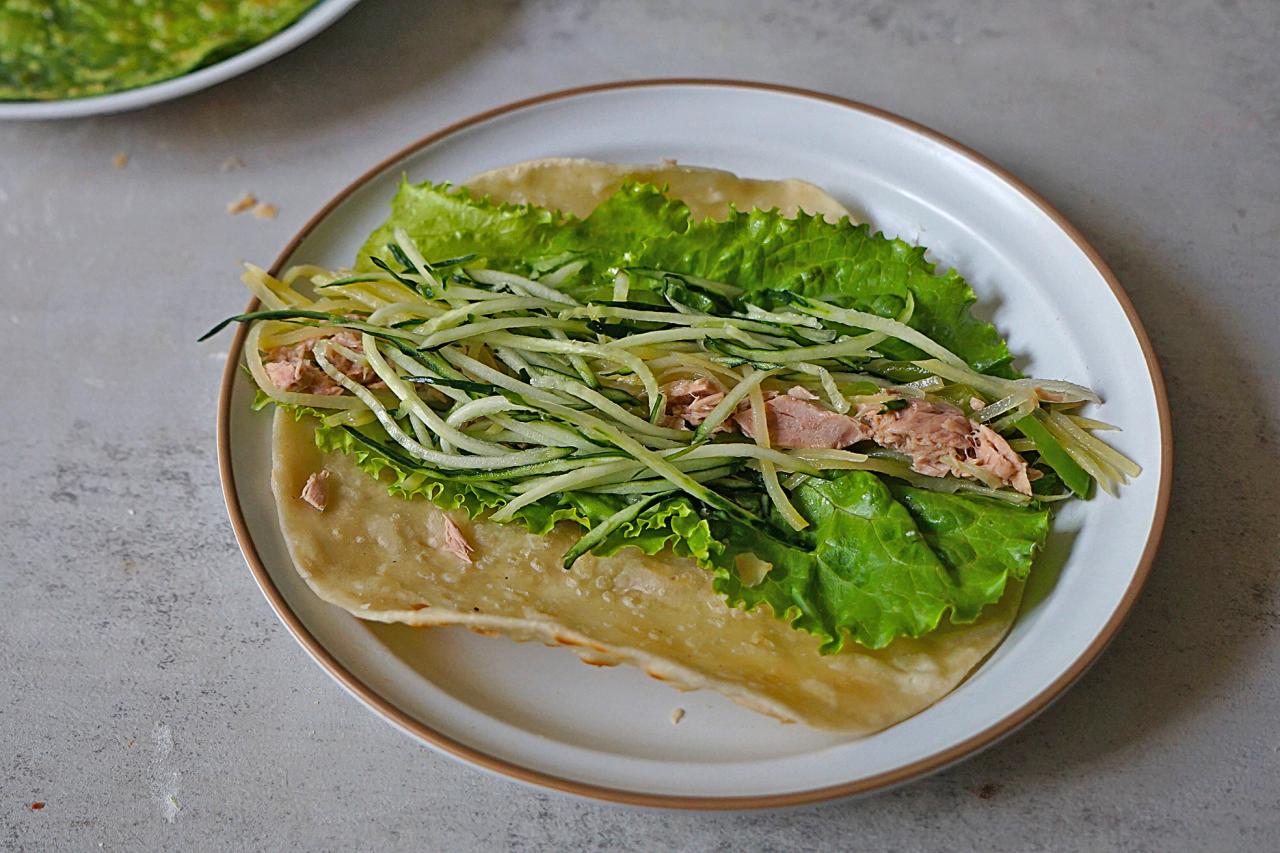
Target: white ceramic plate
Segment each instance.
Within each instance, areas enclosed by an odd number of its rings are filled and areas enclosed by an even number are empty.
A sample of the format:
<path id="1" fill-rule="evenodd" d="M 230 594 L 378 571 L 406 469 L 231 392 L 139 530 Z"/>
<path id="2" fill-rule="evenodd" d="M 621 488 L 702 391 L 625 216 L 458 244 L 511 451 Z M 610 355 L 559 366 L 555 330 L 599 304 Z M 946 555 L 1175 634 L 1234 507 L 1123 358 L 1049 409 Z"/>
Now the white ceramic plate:
<path id="1" fill-rule="evenodd" d="M 860 216 L 886 232 L 928 245 L 937 259 L 960 270 L 979 292 L 980 312 L 991 316 L 1034 375 L 1068 377 L 1095 387 L 1106 397 L 1105 417 L 1125 429 L 1114 442 L 1146 471 L 1121 497 L 1071 503 L 1060 513 L 1011 636 L 963 685 L 933 707 L 882 733 L 858 741 L 777 723 L 708 692 L 680 694 L 627 667 L 599 671 L 566 651 L 479 637 L 461 629 L 424 630 L 367 624 L 316 598 L 295 574 L 280 537 L 268 482 L 270 416 L 248 410 L 253 390 L 236 366 L 242 335 L 232 349 L 223 391 L 219 444 L 229 511 L 247 559 L 280 617 L 317 660 L 359 699 L 410 734 L 459 758 L 517 779 L 588 796 L 649 805 L 702 808 L 778 806 L 866 792 L 935 770 L 997 740 L 1044 708 L 1092 663 L 1128 612 L 1151 562 L 1167 505 L 1171 441 L 1163 386 L 1147 338 L 1113 276 L 1069 224 L 1011 176 L 940 135 L 869 107 L 803 91 L 719 81 L 645 81 L 557 93 L 476 116 L 418 142 L 359 179 L 311 221 L 275 264 L 349 265 L 365 236 L 384 219 L 399 178 L 460 181 L 485 169 L 525 159 L 562 155 L 621 162 L 679 161 L 728 169 L 745 176 L 807 179 L 826 188 Z M 669 718 L 677 706 L 688 712 L 678 727 Z"/>
<path id="2" fill-rule="evenodd" d="M 182 97 L 239 75 L 283 54 L 309 40 L 333 23 L 360 0 L 321 0 L 292 24 L 261 43 L 223 60 L 172 79 L 120 92 L 88 97 L 49 101 L 0 101 L 0 119 L 38 120 L 82 117 L 123 112 Z"/>

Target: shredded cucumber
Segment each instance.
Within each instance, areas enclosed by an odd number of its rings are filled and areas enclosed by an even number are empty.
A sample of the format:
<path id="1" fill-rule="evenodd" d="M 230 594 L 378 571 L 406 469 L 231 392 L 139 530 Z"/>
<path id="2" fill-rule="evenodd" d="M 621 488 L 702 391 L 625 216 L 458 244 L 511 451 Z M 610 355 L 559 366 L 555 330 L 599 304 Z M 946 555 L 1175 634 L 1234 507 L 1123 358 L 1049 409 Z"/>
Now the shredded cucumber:
<path id="1" fill-rule="evenodd" d="M 769 460 L 762 460 L 759 465 L 766 491 L 785 522 L 797 531 L 806 528 L 809 523 L 790 502 L 778 478 L 776 466 Z M 771 449 L 769 429 L 764 398 L 758 383 L 750 388 L 749 397 L 754 437 L 758 446 L 764 449 Z"/>
<path id="2" fill-rule="evenodd" d="M 572 449 L 550 447 L 507 453 L 500 457 L 475 456 L 437 452 L 409 437 L 387 408 L 381 404 L 373 393 L 339 371 L 333 366 L 326 353 L 333 345 L 327 342 L 317 346 L 314 351 L 317 363 L 331 378 L 364 403 L 391 437 L 412 456 L 437 467 L 462 469 L 514 467 L 569 455 Z"/>
<path id="3" fill-rule="evenodd" d="M 1042 471 L 1051 468 L 1078 494 L 1094 479 L 1111 493 L 1141 468 L 1092 434 L 1109 426 L 1066 409 L 1099 399 L 1089 388 L 1058 380 L 1008 379 L 983 374 L 912 326 L 913 298 L 895 319 L 793 294 L 771 293 L 761 305 L 735 285 L 660 270 L 616 269 L 588 274 L 588 261 L 571 255 L 529 264 L 530 276 L 485 267 L 472 255 L 429 264 L 408 234 L 398 230 L 379 271 L 355 274 L 298 266 L 279 278 L 249 266 L 243 279 L 265 307 L 224 321 L 251 324 L 246 343 L 246 366 L 267 399 L 317 412 L 327 426 L 345 429 L 357 443 L 421 477 L 449 479 L 483 489 L 493 500 L 492 521 L 507 521 L 547 496 L 580 491 L 628 502 L 584 536 L 565 559 L 568 565 L 667 497 L 686 495 L 699 510 L 789 534 L 809 525 L 788 494 L 808 478 L 848 469 L 866 470 L 938 491 L 961 491 L 1018 503 L 1031 501 L 967 458 L 950 459 L 955 476 L 930 477 L 911 470 L 909 458 L 886 451 L 870 456 L 841 448 L 778 449 L 767 400 L 798 385 L 818 396 L 821 408 L 841 414 L 902 398 L 981 402 L 972 419 L 1010 437 L 1013 451 L 1031 453 Z M 680 409 L 667 403 L 670 382 L 707 378 L 721 397 L 694 429 L 685 428 Z M 293 391 L 273 385 L 271 361 L 309 358 L 310 384 Z M 916 362 L 882 360 L 873 348 L 890 337 L 924 352 Z M 771 510 L 763 515 L 727 496 L 761 485 Z M 359 334 L 359 347 L 332 340 L 339 329 Z M 736 424 L 749 411 L 753 441 Z M 366 368 L 378 381 L 363 384 L 352 376 Z M 311 394 L 319 379 L 330 385 Z"/>

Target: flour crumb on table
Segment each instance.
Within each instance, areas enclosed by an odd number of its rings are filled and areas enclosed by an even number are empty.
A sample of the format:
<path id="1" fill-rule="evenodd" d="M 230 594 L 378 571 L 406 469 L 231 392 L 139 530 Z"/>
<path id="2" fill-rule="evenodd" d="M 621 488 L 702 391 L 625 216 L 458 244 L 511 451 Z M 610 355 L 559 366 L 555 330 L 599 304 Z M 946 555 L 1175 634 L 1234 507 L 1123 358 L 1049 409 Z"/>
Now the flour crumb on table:
<path id="1" fill-rule="evenodd" d="M 232 215 L 236 215 L 252 208 L 259 203 L 255 196 L 249 193 L 245 193 L 242 197 L 235 201 L 228 204 L 227 209 L 228 214 Z"/>

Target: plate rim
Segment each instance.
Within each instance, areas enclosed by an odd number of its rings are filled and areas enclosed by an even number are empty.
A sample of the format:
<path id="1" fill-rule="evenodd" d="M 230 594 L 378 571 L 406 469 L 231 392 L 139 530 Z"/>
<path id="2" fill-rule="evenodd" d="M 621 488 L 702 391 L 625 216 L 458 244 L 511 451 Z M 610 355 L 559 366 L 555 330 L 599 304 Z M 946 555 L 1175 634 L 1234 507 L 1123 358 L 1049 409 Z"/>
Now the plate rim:
<path id="1" fill-rule="evenodd" d="M 82 118 L 127 112 L 178 99 L 240 76 L 285 54 L 309 41 L 335 23 L 361 0 L 318 0 L 287 26 L 262 41 L 211 65 L 200 67 L 179 75 L 134 88 L 85 97 L 44 100 L 0 100 L 0 120 L 37 121 Z"/>
<path id="2" fill-rule="evenodd" d="M 275 276 L 300 243 L 341 203 L 375 177 L 422 149 L 470 127 L 525 108 L 595 93 L 654 87 L 726 87 L 802 97 L 854 110 L 899 126 L 940 145 L 988 171 L 1036 206 L 1080 249 L 1111 290 L 1138 340 L 1155 394 L 1160 445 L 1159 484 L 1153 518 L 1134 576 L 1103 628 L 1064 673 L 1019 708 L 958 743 L 913 762 L 862 779 L 784 794 L 709 796 L 657 794 L 576 781 L 518 764 L 462 743 L 403 712 L 341 664 L 301 622 L 275 584 L 256 550 L 241 508 L 231 464 L 230 437 L 231 397 L 247 328 L 239 325 L 229 350 L 219 393 L 216 440 L 221 487 L 234 533 L 246 563 L 273 611 L 312 659 L 353 696 L 380 717 L 425 744 L 483 770 L 521 782 L 587 798 L 635 806 L 688 810 L 742 810 L 792 807 L 871 793 L 937 772 L 996 743 L 1041 713 L 1080 679 L 1113 640 L 1131 610 L 1150 573 L 1164 529 L 1170 501 L 1173 446 L 1167 392 L 1159 362 L 1148 335 L 1130 299 L 1098 252 L 1066 217 L 1012 173 L 972 149 L 931 128 L 878 107 L 821 91 L 775 83 L 721 78 L 676 77 L 612 81 L 562 89 L 507 103 L 469 116 L 411 142 L 362 173 L 318 210 L 280 251 L 269 271 Z M 247 310 L 254 310 L 258 303 L 252 299 Z"/>

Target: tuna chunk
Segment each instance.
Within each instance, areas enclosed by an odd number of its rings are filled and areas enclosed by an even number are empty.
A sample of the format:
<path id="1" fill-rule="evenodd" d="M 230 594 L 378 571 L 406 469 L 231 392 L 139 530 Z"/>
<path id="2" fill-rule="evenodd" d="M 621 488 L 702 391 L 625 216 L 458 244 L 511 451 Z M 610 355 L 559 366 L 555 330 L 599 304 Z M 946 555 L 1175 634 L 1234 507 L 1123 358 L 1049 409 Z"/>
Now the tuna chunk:
<path id="1" fill-rule="evenodd" d="M 456 523 L 450 517 L 444 516 L 445 549 L 467 563 L 473 563 L 472 556 L 474 549 Z"/>
<path id="2" fill-rule="evenodd" d="M 329 472 L 323 468 L 321 471 L 313 473 L 309 476 L 300 494 L 300 498 L 318 511 L 323 512 L 327 505 L 327 494 L 324 482 L 329 476 Z"/>
<path id="3" fill-rule="evenodd" d="M 914 471 L 931 476 L 944 476 L 949 473 L 964 477 L 970 476 L 965 472 L 957 471 L 950 463 L 951 458 L 963 460 L 994 475 L 1002 482 L 1025 494 L 1032 493 L 1026 463 L 1008 444 L 1006 440 L 988 427 L 969 420 L 959 408 L 946 404 L 911 398 L 905 408 L 885 412 L 882 404 L 863 405 L 857 412 L 858 419 L 867 426 L 870 439 L 879 445 L 911 456 Z"/>
<path id="4" fill-rule="evenodd" d="M 272 384 L 281 390 L 292 390 L 302 386 L 303 374 L 303 364 L 301 359 L 264 362 L 264 368 Z"/>
<path id="5" fill-rule="evenodd" d="M 904 453 L 912 458 L 912 466 L 917 472 L 931 476 L 944 476 L 952 471 L 946 461 L 946 457 L 962 455 L 969 445 L 974 426 L 959 409 L 948 405 L 913 398 L 905 408 L 894 411 L 884 411 L 883 402 L 860 406 L 857 413 L 860 420 L 867 425 L 870 439 L 881 446 Z"/>
<path id="6" fill-rule="evenodd" d="M 779 448 L 843 448 L 867 438 L 863 425 L 855 418 L 829 410 L 814 402 L 817 398 L 801 386 L 795 386 L 785 394 L 765 392 L 765 410 L 771 446 Z M 744 434 L 755 439 L 752 412 L 750 406 L 737 410 L 733 419 Z"/>
<path id="7" fill-rule="evenodd" d="M 998 433 L 969 419 L 962 410 L 947 403 L 891 396 L 901 407 L 889 410 L 883 401 L 862 405 L 851 415 L 840 414 L 822 406 L 818 397 L 799 385 L 782 394 L 765 390 L 765 412 L 771 446 L 784 449 L 845 448 L 865 440 L 909 456 L 913 470 L 926 476 L 942 477 L 949 474 L 973 479 L 972 475 L 953 464 L 958 459 L 989 473 L 1022 494 L 1031 494 L 1030 481 L 1032 475 L 1025 462 Z M 665 386 L 668 413 L 676 425 L 698 426 L 724 397 L 724 388 L 713 380 L 702 378 L 676 381 Z M 734 425 L 745 435 L 754 439 L 754 422 L 750 406 L 744 403 L 720 429 L 727 430 Z M 974 397 L 975 409 L 981 408 L 981 401 Z"/>
<path id="8" fill-rule="evenodd" d="M 702 423 L 724 396 L 724 388 L 713 380 L 706 378 L 676 380 L 661 387 L 665 396 L 667 414 L 676 427 L 687 425 L 696 427 Z M 722 425 L 716 432 L 728 430 L 728 425 Z"/>
<path id="9" fill-rule="evenodd" d="M 291 346 L 282 346 L 268 351 L 264 360 L 264 367 L 271 382 L 280 390 L 329 396 L 344 394 L 344 389 L 320 368 L 314 357 L 314 348 L 323 338 L 313 338 Z M 335 368 L 358 383 L 372 387 L 382 387 L 375 372 L 365 364 L 354 362 L 335 352 L 331 352 L 328 357 Z M 358 353 L 362 351 L 360 334 L 347 330 L 341 330 L 327 338 Z"/>
<path id="10" fill-rule="evenodd" d="M 1003 437 L 985 425 L 979 425 L 971 458 L 974 465 L 990 472 L 1023 494 L 1031 494 L 1029 471 L 1025 462 L 1009 445 Z"/>

